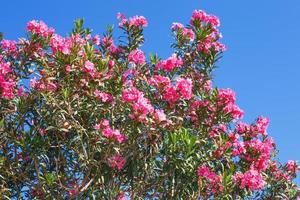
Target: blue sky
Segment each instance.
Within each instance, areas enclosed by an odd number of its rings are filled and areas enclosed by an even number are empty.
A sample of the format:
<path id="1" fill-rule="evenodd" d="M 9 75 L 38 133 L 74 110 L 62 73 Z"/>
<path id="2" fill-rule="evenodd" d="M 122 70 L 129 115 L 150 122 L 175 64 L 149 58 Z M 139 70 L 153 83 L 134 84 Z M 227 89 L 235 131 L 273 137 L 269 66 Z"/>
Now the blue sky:
<path id="1" fill-rule="evenodd" d="M 215 78 L 214 86 L 232 88 L 236 91 L 238 104 L 246 112 L 245 121 L 252 122 L 256 116 L 261 115 L 269 117 L 271 121 L 268 133 L 275 139 L 279 152 L 279 157 L 282 162 L 291 159 L 300 160 L 300 131 L 298 127 L 300 123 L 300 68 L 299 64 L 300 52 L 300 0 L 285 1 L 281 0 L 253 0 L 249 1 L 233 0 L 186 0 L 182 1 L 176 0 L 117 0 L 104 1 L 98 0 L 53 0 L 49 1 L 33 0 L 22 1 L 18 0 L 1 0 L 0 31 L 4 33 L 6 38 L 13 39 L 24 36 L 26 23 L 33 19 L 42 19 L 49 25 L 55 28 L 58 33 L 65 35 L 72 29 L 73 21 L 77 18 L 84 18 L 87 26 L 91 28 L 98 33 L 103 33 L 107 24 L 117 23 L 116 12 L 124 12 L 126 16 L 143 15 L 148 19 L 149 25 L 145 30 L 146 42 L 143 48 L 146 52 L 156 52 L 162 57 L 168 57 L 172 51 L 170 47 L 172 39 L 170 29 L 171 23 L 175 21 L 184 23 L 188 22 L 193 10 L 202 9 L 221 18 L 221 29 L 224 37 L 223 42 L 227 45 L 228 49 L 214 74 Z M 297 178 L 298 185 L 300 185 L 300 179 Z"/>

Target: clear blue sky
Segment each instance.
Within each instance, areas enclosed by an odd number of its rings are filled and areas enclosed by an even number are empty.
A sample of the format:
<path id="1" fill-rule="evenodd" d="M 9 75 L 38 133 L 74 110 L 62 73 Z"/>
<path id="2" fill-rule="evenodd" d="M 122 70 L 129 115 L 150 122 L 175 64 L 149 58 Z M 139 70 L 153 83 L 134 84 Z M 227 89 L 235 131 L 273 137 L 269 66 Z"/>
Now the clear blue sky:
<path id="1" fill-rule="evenodd" d="M 26 23 L 33 19 L 41 19 L 51 26 L 55 28 L 57 32 L 64 35 L 71 30 L 73 20 L 77 18 L 84 18 L 87 26 L 92 28 L 95 32 L 102 33 L 107 24 L 117 23 L 116 12 L 124 12 L 127 16 L 136 15 L 143 15 L 149 20 L 149 25 L 145 32 L 146 42 L 143 48 L 146 52 L 156 52 L 163 57 L 169 56 L 171 52 L 170 45 L 172 39 L 170 31 L 170 24 L 175 21 L 187 23 L 194 9 L 201 9 L 219 16 L 222 24 L 221 29 L 224 37 L 223 42 L 228 46 L 228 50 L 219 64 L 219 68 L 215 72 L 215 86 L 232 88 L 236 91 L 238 104 L 246 112 L 245 121 L 252 122 L 258 114 L 269 117 L 271 121 L 269 133 L 275 140 L 280 151 L 279 157 L 282 162 L 291 159 L 300 160 L 300 68 L 299 64 L 300 52 L 300 0 L 253 0 L 249 1 L 233 0 L 158 0 L 154 1 L 146 0 L 55 0 L 48 1 L 34 0 L 1 0 L 0 29 L 9 40 L 24 36 Z M 300 181 L 298 177 L 298 186 Z"/>

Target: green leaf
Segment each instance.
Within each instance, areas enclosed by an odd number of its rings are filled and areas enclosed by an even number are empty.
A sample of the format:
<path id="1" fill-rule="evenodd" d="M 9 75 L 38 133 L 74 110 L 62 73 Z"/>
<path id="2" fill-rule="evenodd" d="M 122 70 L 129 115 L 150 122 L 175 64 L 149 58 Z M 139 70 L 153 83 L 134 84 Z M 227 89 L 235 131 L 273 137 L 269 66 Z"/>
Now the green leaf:
<path id="1" fill-rule="evenodd" d="M 47 173 L 45 176 L 46 181 L 48 185 L 52 185 L 54 182 L 56 178 L 54 173 Z"/>

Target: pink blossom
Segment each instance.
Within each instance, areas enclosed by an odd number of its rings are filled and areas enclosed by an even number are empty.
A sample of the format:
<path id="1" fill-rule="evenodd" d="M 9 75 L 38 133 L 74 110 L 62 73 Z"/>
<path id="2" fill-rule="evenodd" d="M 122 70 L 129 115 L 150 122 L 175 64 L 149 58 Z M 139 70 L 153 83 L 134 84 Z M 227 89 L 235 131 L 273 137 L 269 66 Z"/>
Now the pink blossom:
<path id="1" fill-rule="evenodd" d="M 53 53 L 61 52 L 62 53 L 66 55 L 69 55 L 71 51 L 72 43 L 70 39 L 71 38 L 64 38 L 57 34 L 53 34 L 50 40 L 50 45 L 52 49 Z"/>
<path id="2" fill-rule="evenodd" d="M 208 14 L 201 10 L 195 10 L 192 15 L 190 22 L 193 25 L 195 25 L 195 21 L 203 22 L 204 23 L 208 23 L 212 25 L 213 26 L 218 26 L 220 25 L 220 21 L 219 21 L 218 17 L 212 15 L 208 15 Z"/>
<path id="3" fill-rule="evenodd" d="M 94 93 L 95 97 L 101 101 L 105 103 L 113 101 L 113 96 L 111 94 L 99 91 L 100 90 L 95 90 Z"/>
<path id="4" fill-rule="evenodd" d="M 205 22 L 207 18 L 208 15 L 203 11 L 201 10 L 195 10 L 192 14 L 191 21 L 190 19 L 190 24 L 195 25 L 195 21 L 197 20 L 201 22 L 201 21 Z"/>
<path id="5" fill-rule="evenodd" d="M 183 99 L 184 99 L 188 100 L 192 98 L 193 94 L 192 90 L 193 84 L 192 86 L 192 81 L 193 80 L 189 79 L 178 78 L 176 82 L 176 85 L 177 89 L 181 95 Z"/>
<path id="6" fill-rule="evenodd" d="M 269 124 L 269 119 L 265 117 L 261 116 L 259 116 L 256 121 L 256 124 L 252 125 L 251 127 L 251 131 L 255 133 L 256 136 L 256 133 L 260 133 L 265 136 L 267 135 L 267 134 L 266 130 Z"/>
<path id="7" fill-rule="evenodd" d="M 173 31 L 177 31 L 185 27 L 184 26 L 184 25 L 180 23 L 174 22 L 171 27 L 172 32 Z"/>
<path id="8" fill-rule="evenodd" d="M 166 115 L 162 109 L 155 109 L 154 114 L 154 118 L 157 123 L 159 123 L 167 120 Z"/>
<path id="9" fill-rule="evenodd" d="M 13 53 L 16 52 L 17 49 L 16 42 L 11 40 L 5 40 L 5 39 L 1 41 L 1 48 L 8 51 Z"/>
<path id="10" fill-rule="evenodd" d="M 219 176 L 210 170 L 210 168 L 206 166 L 199 166 L 197 170 L 197 175 L 201 178 L 202 178 L 206 179 L 209 183 L 208 187 L 207 188 L 208 192 L 209 190 L 213 193 L 217 193 L 215 192 L 221 191 L 223 190 L 223 186 L 221 184 L 220 180 L 220 176 Z"/>
<path id="11" fill-rule="evenodd" d="M 143 93 L 139 91 L 139 90 L 134 87 L 130 87 L 132 88 L 125 89 L 122 93 L 122 100 L 125 102 L 129 103 L 136 102 L 142 95 L 143 97 Z"/>
<path id="12" fill-rule="evenodd" d="M 176 88 L 174 86 L 170 86 L 167 88 L 166 89 L 163 95 L 163 99 L 167 101 L 170 105 L 171 106 L 172 106 L 178 101 L 180 97 L 178 93 L 177 92 Z"/>
<path id="13" fill-rule="evenodd" d="M 299 168 L 297 162 L 293 160 L 288 160 L 287 165 L 286 163 L 286 168 L 289 172 L 294 174 L 294 173 L 298 172 L 296 171 L 300 169 Z"/>
<path id="14" fill-rule="evenodd" d="M 233 181 L 237 183 L 238 184 L 240 188 L 247 188 L 252 191 L 257 190 L 263 189 L 265 182 L 261 173 L 254 169 L 251 169 L 249 170 L 243 174 L 242 173 L 238 173 L 233 176 Z"/>
<path id="15" fill-rule="evenodd" d="M 143 16 L 136 16 L 129 18 L 129 24 L 130 26 L 139 27 L 147 27 L 148 25 L 148 23 L 145 17 Z"/>
<path id="16" fill-rule="evenodd" d="M 115 155 L 111 158 L 108 161 L 108 165 L 113 168 L 115 168 L 119 170 L 122 170 L 124 168 L 126 161 L 127 160 L 120 155 L 121 154 L 117 154 Z"/>
<path id="17" fill-rule="evenodd" d="M 27 30 L 32 33 L 35 34 L 39 35 L 46 38 L 47 37 L 53 34 L 54 33 L 54 29 L 52 28 L 50 28 L 42 21 L 33 20 L 27 23 Z"/>
<path id="18" fill-rule="evenodd" d="M 16 85 L 16 82 L 14 80 L 10 79 L 7 79 L 7 81 L 1 73 L 0 76 L 0 89 L 2 89 L 2 92 L 1 97 L 5 98 L 6 99 L 10 99 L 14 98 L 14 89 Z"/>
<path id="19" fill-rule="evenodd" d="M 100 36 L 99 35 L 95 35 L 92 40 L 93 44 L 98 45 L 100 45 Z"/>
<path id="20" fill-rule="evenodd" d="M 143 96 L 139 96 L 139 99 L 138 97 L 137 102 L 134 102 L 132 106 L 133 114 L 132 114 L 129 116 L 130 118 L 135 119 L 140 122 L 144 122 L 148 114 L 152 114 L 152 113 L 154 109 L 152 105 L 151 104 L 148 99 L 144 98 Z"/>
<path id="21" fill-rule="evenodd" d="M 156 70 L 161 69 L 162 69 L 167 72 L 171 72 L 174 69 L 179 67 L 183 65 L 183 62 L 181 58 L 180 58 L 175 54 L 174 54 L 166 60 L 158 62 L 156 66 Z"/>
<path id="22" fill-rule="evenodd" d="M 11 68 L 10 67 L 10 63 L 5 63 L 0 61 L 0 74 L 4 75 L 4 76 L 9 73 L 12 72 Z"/>
<path id="23" fill-rule="evenodd" d="M 169 77 L 167 77 L 159 75 L 155 75 L 149 79 L 148 82 L 151 85 L 157 88 L 158 89 L 164 88 L 166 86 L 170 84 L 170 82 L 171 82 Z"/>
<path id="24" fill-rule="evenodd" d="M 187 28 L 183 28 L 183 30 L 182 35 L 191 41 L 193 41 L 195 37 L 195 35 L 192 29 Z"/>
<path id="25" fill-rule="evenodd" d="M 46 130 L 42 128 L 38 128 L 40 129 L 38 130 L 40 135 L 43 136 L 46 134 Z"/>
<path id="26" fill-rule="evenodd" d="M 94 76 L 95 70 L 95 69 L 94 65 L 91 61 L 87 60 L 84 65 L 83 71 L 91 75 L 92 76 Z"/>
<path id="27" fill-rule="evenodd" d="M 137 65 L 141 65 L 145 64 L 145 56 L 143 52 L 144 51 L 139 50 L 141 49 L 138 49 L 134 50 L 131 52 L 130 53 L 128 56 L 128 61 Z"/>

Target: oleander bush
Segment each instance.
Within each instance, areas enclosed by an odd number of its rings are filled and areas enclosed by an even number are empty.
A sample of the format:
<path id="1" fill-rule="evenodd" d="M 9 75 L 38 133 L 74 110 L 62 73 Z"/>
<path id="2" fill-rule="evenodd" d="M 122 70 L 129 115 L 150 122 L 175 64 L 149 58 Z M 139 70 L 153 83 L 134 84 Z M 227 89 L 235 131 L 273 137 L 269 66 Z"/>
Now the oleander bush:
<path id="1" fill-rule="evenodd" d="M 230 89 L 212 87 L 212 73 L 226 48 L 220 41 L 222 37 L 218 29 L 220 23 L 217 17 L 195 9 L 188 25 L 173 23 L 171 30 L 174 36 L 173 48 L 175 52 L 167 58 L 161 58 L 155 54 L 146 55 L 140 48 L 144 42 L 143 29 L 149 24 L 143 16 L 127 18 L 122 14 L 118 13 L 119 27 L 123 33 L 120 37 L 114 38 L 112 25 L 102 36 L 92 34 L 91 30 L 83 27 L 83 20 L 77 20 L 71 33 L 66 37 L 56 34 L 54 29 L 49 27 L 42 21 L 32 20 L 27 25 L 27 36 L 16 41 L 1 39 L 0 54 L 0 194 L 3 199 L 175 199 L 297 199 L 300 193 L 297 185 L 293 181 L 299 168 L 295 161 L 289 161 L 285 164 L 279 163 L 276 157 L 277 152 L 274 141 L 267 133 L 268 119 L 260 115 L 251 125 L 241 121 L 244 113 L 236 104 L 235 93 Z"/>

